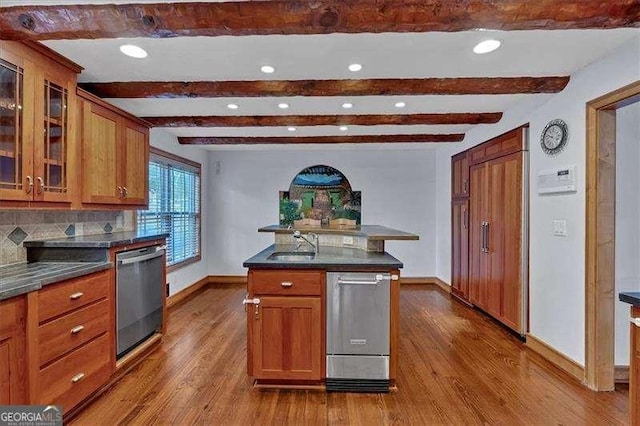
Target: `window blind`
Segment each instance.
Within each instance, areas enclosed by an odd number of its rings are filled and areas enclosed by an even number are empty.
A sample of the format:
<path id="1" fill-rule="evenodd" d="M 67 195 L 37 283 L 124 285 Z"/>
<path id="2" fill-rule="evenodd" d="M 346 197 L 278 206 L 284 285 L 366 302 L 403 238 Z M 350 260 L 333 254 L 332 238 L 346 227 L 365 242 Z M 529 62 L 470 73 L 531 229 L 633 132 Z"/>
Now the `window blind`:
<path id="1" fill-rule="evenodd" d="M 167 266 L 175 265 L 200 256 L 200 167 L 190 162 L 182 162 L 174 156 L 169 157 L 161 155 L 156 151 L 151 152 L 149 166 L 149 209 L 144 211 L 138 211 L 137 219 L 138 231 L 143 232 L 153 232 L 168 233 L 167 246 Z"/>

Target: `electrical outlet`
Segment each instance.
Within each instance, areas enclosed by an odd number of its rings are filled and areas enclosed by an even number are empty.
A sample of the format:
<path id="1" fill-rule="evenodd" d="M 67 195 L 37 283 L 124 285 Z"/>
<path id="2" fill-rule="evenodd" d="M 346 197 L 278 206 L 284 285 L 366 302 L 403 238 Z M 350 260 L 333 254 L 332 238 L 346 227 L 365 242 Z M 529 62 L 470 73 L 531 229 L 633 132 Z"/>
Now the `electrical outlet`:
<path id="1" fill-rule="evenodd" d="M 351 236 L 343 236 L 343 245 L 353 245 L 354 243 L 354 238 Z"/>
<path id="2" fill-rule="evenodd" d="M 567 221 L 565 220 L 554 220 L 553 223 L 553 231 L 555 236 L 558 236 L 567 237 Z"/>

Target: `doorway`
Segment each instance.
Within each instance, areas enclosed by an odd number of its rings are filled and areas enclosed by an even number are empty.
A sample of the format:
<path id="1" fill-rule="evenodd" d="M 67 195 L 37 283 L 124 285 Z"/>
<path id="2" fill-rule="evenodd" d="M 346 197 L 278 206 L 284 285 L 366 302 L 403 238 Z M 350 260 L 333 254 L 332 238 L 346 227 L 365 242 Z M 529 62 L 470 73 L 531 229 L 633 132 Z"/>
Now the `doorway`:
<path id="1" fill-rule="evenodd" d="M 613 390 L 615 385 L 615 306 L 617 295 L 615 282 L 616 208 L 616 130 L 617 110 L 640 101 L 640 80 L 593 100 L 587 103 L 586 233 L 586 289 L 586 347 L 585 382 L 592 390 L 605 391 Z"/>

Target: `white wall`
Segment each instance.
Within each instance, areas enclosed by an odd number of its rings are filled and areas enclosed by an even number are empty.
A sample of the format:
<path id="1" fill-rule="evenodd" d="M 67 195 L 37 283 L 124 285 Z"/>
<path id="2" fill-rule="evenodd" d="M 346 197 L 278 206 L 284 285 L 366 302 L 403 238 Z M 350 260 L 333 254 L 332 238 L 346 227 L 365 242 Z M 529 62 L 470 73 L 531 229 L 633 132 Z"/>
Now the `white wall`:
<path id="1" fill-rule="evenodd" d="M 638 190 L 640 183 L 640 101 L 616 110 L 616 235 L 615 258 L 616 295 L 622 291 L 640 291 L 640 194 Z M 619 301 L 616 296 L 615 345 L 615 365 L 629 365 L 630 346 L 629 329 L 629 305 Z"/>
<path id="2" fill-rule="evenodd" d="M 293 178 L 305 167 L 320 164 L 332 166 L 345 174 L 353 189 L 362 191 L 363 223 L 383 225 L 418 234 L 420 241 L 387 242 L 386 250 L 404 262 L 403 276 L 435 276 L 435 151 L 431 149 L 411 150 L 380 150 L 358 147 L 351 149 L 276 151 L 213 151 L 210 156 L 210 169 L 212 173 L 212 186 L 208 195 L 210 215 L 205 232 L 210 233 L 209 250 L 211 257 L 211 274 L 246 274 L 242 262 L 274 242 L 274 235 L 256 232 L 259 227 L 278 223 L 278 191 L 287 190 Z M 219 174 L 215 171 L 219 161 Z"/>
<path id="3" fill-rule="evenodd" d="M 531 143 L 530 158 L 531 171 L 530 228 L 530 333 L 584 366 L 585 326 L 585 166 L 586 102 L 637 80 L 640 76 L 640 36 L 596 62 L 574 73 L 567 87 L 560 93 L 551 96 L 541 105 L 523 103 L 505 112 L 501 121 L 494 125 L 477 126 L 468 133 L 462 146 L 441 148 L 437 153 L 437 247 L 437 275 L 450 283 L 450 220 L 449 216 L 450 190 L 450 155 L 480 143 L 527 122 L 530 126 Z M 540 170 L 576 163 L 579 189 L 575 194 L 555 196 L 539 196 L 536 192 L 535 177 Z M 546 156 L 539 147 L 539 136 L 547 122 L 559 117 L 568 123 L 570 134 L 568 145 L 562 153 L 554 158 Z M 568 237 L 555 237 L 552 232 L 553 219 L 566 219 L 568 223 Z"/>
<path id="4" fill-rule="evenodd" d="M 150 135 L 150 142 L 152 146 L 199 163 L 203 166 L 201 172 L 202 197 L 201 214 L 202 238 L 201 245 L 202 257 L 200 261 L 178 269 L 168 274 L 167 280 L 170 285 L 170 296 L 203 278 L 210 274 L 209 270 L 210 254 L 208 249 L 209 245 L 209 236 L 206 230 L 206 225 L 210 215 L 208 210 L 209 206 L 206 202 L 206 193 L 210 192 L 211 182 L 211 178 L 208 166 L 208 152 L 201 148 L 193 146 L 183 146 L 179 145 L 175 136 L 161 129 L 152 129 Z"/>

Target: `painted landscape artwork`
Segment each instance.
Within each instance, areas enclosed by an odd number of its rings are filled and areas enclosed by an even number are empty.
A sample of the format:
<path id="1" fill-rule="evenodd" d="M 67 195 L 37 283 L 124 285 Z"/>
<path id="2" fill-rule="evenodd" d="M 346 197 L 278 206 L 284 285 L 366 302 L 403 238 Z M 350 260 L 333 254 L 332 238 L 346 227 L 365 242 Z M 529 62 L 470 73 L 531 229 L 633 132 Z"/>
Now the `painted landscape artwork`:
<path id="1" fill-rule="evenodd" d="M 294 221 L 307 218 L 321 221 L 321 226 L 327 226 L 330 220 L 342 218 L 356 221 L 356 225 L 361 223 L 361 191 L 352 191 L 349 181 L 339 170 L 325 165 L 317 165 L 306 168 L 296 175 L 287 191 L 280 191 L 280 225 L 292 225 Z"/>

